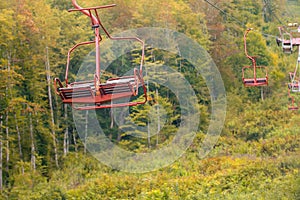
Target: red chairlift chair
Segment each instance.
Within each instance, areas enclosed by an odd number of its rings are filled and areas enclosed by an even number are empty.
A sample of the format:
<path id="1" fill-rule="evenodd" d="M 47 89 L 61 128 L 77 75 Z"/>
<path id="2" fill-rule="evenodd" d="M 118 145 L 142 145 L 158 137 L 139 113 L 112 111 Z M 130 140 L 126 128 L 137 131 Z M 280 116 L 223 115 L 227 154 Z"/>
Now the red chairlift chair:
<path id="1" fill-rule="evenodd" d="M 245 54 L 248 59 L 252 62 L 252 66 L 247 66 L 243 67 L 242 72 L 242 77 L 243 83 L 245 87 L 258 86 L 267 86 L 268 84 L 268 76 L 266 67 L 262 66 L 258 66 L 256 65 L 256 61 L 254 56 L 249 56 L 247 50 L 247 43 L 246 39 L 248 34 L 252 29 L 247 29 L 244 35 L 244 44 Z M 265 72 L 265 76 L 263 77 L 257 77 L 257 69 L 262 70 Z M 249 77 L 245 77 L 246 71 L 250 71 L 252 70 L 253 72 L 253 76 Z M 252 75 L 252 72 L 251 73 Z"/>
<path id="2" fill-rule="evenodd" d="M 110 35 L 101 22 L 97 11 L 100 9 L 110 8 L 116 6 L 115 4 L 94 7 L 84 8 L 80 7 L 75 0 L 72 0 L 72 3 L 76 9 L 70 9 L 68 12 L 79 11 L 86 15 L 91 19 L 92 27 L 94 29 L 95 37 L 94 41 L 81 42 L 72 47 L 68 52 L 65 76 L 65 87 L 58 78 L 54 78 L 54 87 L 56 92 L 61 98 L 64 103 L 72 105 L 74 109 L 83 110 L 89 110 L 107 108 L 130 106 L 135 106 L 141 104 L 145 104 L 147 100 L 147 90 L 143 78 L 142 71 L 144 60 L 144 42 L 140 39 L 136 37 L 111 37 Z M 141 60 L 139 69 L 135 68 L 132 76 L 126 76 L 108 79 L 106 82 L 102 83 L 100 80 L 101 75 L 100 68 L 100 43 L 102 40 L 100 33 L 100 29 L 102 29 L 108 38 L 112 40 L 132 40 L 140 43 L 142 47 L 141 56 Z M 95 44 L 96 54 L 96 62 L 94 78 L 93 80 L 82 81 L 70 83 L 68 81 L 68 74 L 70 62 L 70 54 L 78 47 L 84 45 L 88 45 L 91 44 Z M 117 103 L 113 100 L 127 99 L 138 95 L 140 86 L 141 88 L 142 86 L 144 99 L 141 101 L 133 101 L 122 103 Z"/>

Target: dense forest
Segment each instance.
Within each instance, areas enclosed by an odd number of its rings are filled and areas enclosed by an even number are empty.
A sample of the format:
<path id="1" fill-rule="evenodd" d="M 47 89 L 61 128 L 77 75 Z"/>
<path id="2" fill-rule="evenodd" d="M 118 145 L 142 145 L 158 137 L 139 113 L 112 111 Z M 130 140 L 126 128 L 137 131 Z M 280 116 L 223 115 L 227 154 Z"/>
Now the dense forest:
<path id="1" fill-rule="evenodd" d="M 139 30 L 141 35 L 163 41 L 156 48 L 146 43 L 145 60 L 145 80 L 147 84 L 149 100 L 146 104 L 131 107 L 123 112 L 118 109 L 104 109 L 93 111 L 77 112 L 69 105 L 64 105 L 53 87 L 53 77 L 64 79 L 68 49 L 77 43 L 93 39 L 93 32 L 88 17 L 78 12 L 67 12 L 72 6 L 71 0 L 2 0 L 0 7 L 0 181 L 1 199 L 290 199 L 300 199 L 300 144 L 299 111 L 287 110 L 293 98 L 300 105 L 299 94 L 288 94 L 289 73 L 294 70 L 297 60 L 297 51 L 287 56 L 276 43 L 276 38 L 279 34 L 278 27 L 293 23 L 300 23 L 300 0 L 211 0 L 151 0 L 77 0 L 84 7 L 114 4 L 118 6 L 99 11 L 103 23 L 109 32 L 116 35 L 131 30 Z M 95 155 L 87 145 L 87 137 L 98 127 L 93 127 L 87 120 L 96 120 L 107 140 L 118 148 L 138 154 L 137 161 L 123 167 L 110 163 L 122 156 L 116 153 Z M 252 64 L 244 53 L 243 35 L 247 28 L 253 28 L 247 39 L 249 54 L 257 56 L 257 64 L 268 67 L 269 86 L 259 87 L 244 87 L 242 80 L 242 67 Z M 189 57 L 184 51 L 174 52 L 158 49 L 167 41 L 168 47 L 176 49 L 170 39 L 152 35 L 146 30 L 170 30 L 182 36 L 188 50 L 196 43 L 204 54 Z M 139 60 L 137 48 L 119 57 L 105 70 L 103 78 L 126 74 Z M 83 64 L 88 62 L 93 48 L 85 47 L 71 55 L 69 79 L 76 80 Z M 222 91 L 219 80 L 213 80 L 219 72 L 226 92 L 226 101 L 217 102 L 212 88 Z M 205 154 L 200 151 L 207 147 L 200 147 L 210 131 L 220 131 Z M 199 70 L 187 57 L 206 66 L 212 59 L 217 71 Z M 167 160 L 173 149 L 162 155 L 158 154 L 165 146 L 173 148 L 174 142 L 176 151 L 175 160 Z M 90 146 L 98 144 L 98 138 L 88 137 Z M 181 140 L 173 132 L 182 132 L 183 141 L 177 143 L 173 140 Z M 139 158 L 154 151 L 154 157 Z M 111 58 L 113 53 L 109 51 L 104 56 Z M 184 101 L 195 102 L 182 105 L 182 96 Z M 185 85 L 181 80 L 187 80 L 189 87 Z M 189 97 L 191 89 L 195 99 Z M 227 112 L 221 112 L 218 106 L 222 107 Z M 101 156 L 111 156 L 101 161 Z M 143 165 L 139 159 L 147 166 L 139 171 Z M 194 43 L 185 42 L 185 37 Z"/>

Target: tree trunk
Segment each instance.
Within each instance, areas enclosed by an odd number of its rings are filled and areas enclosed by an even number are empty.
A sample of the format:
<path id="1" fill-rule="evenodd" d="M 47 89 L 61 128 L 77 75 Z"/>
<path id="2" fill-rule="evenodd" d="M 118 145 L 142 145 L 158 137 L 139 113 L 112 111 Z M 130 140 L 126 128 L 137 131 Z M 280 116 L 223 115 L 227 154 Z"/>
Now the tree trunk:
<path id="1" fill-rule="evenodd" d="M 68 152 L 68 138 L 69 140 L 68 135 L 68 117 L 67 108 L 67 104 L 65 104 L 64 107 L 64 113 L 65 111 L 64 116 L 65 120 L 64 120 L 66 124 L 65 132 L 64 136 L 64 140 L 63 144 L 64 148 L 64 156 L 66 156 Z"/>
<path id="2" fill-rule="evenodd" d="M 67 139 L 68 137 L 67 144 L 67 152 L 71 151 L 70 150 L 70 135 L 68 131 L 68 135 Z"/>
<path id="3" fill-rule="evenodd" d="M 16 128 L 18 139 L 19 154 L 20 160 L 23 160 L 22 146 L 21 143 L 21 135 L 19 130 L 17 118 L 15 113 L 14 115 L 15 122 L 15 126 Z"/>
<path id="4" fill-rule="evenodd" d="M 148 147 L 150 150 L 151 146 L 151 135 L 150 131 L 149 120 L 147 122 L 147 130 L 148 138 L 147 136 Z"/>
<path id="5" fill-rule="evenodd" d="M 23 155 L 21 141 L 21 134 L 19 128 L 16 114 L 14 114 L 15 125 L 17 133 L 18 138 L 18 142 L 19 152 L 20 160 L 23 162 Z M 24 174 L 24 169 L 23 164 L 22 162 L 22 174 Z"/>
<path id="6" fill-rule="evenodd" d="M 126 112 L 121 112 L 120 114 L 119 112 L 120 118 L 119 119 L 121 120 L 119 124 L 124 124 L 125 122 L 125 118 Z M 122 138 L 122 132 L 120 128 L 118 132 L 117 135 L 118 133 L 117 138 L 117 142 L 120 142 Z"/>
<path id="7" fill-rule="evenodd" d="M 3 188 L 3 156 L 2 152 L 3 148 L 3 131 L 2 133 L 3 129 L 2 131 L 3 123 L 3 117 L 1 114 L 0 119 L 0 190 L 2 194 Z"/>
<path id="8" fill-rule="evenodd" d="M 110 128 L 112 129 L 114 125 L 114 116 L 113 118 L 114 114 L 113 109 L 112 107 L 110 110 L 110 115 L 111 121 Z"/>
<path id="9" fill-rule="evenodd" d="M 46 47 L 46 61 L 45 65 L 46 67 L 46 75 L 47 79 L 48 93 L 49 103 L 51 118 L 51 132 L 53 140 L 53 144 L 54 150 L 55 161 L 56 167 L 59 167 L 58 158 L 57 146 L 56 141 L 56 137 L 55 128 L 54 114 L 52 100 L 51 88 L 50 83 L 51 83 L 50 78 L 50 67 L 48 53 L 48 47 Z"/>
<path id="10" fill-rule="evenodd" d="M 36 170 L 36 163 L 35 150 L 34 139 L 33 128 L 32 117 L 32 113 L 29 113 L 29 123 L 30 129 L 31 145 L 31 164 L 34 171 Z"/>
<path id="11" fill-rule="evenodd" d="M 86 144 L 87 140 L 88 126 L 88 111 L 87 109 L 86 114 L 85 129 L 84 144 L 84 153 L 85 155 L 87 151 Z"/>
<path id="12" fill-rule="evenodd" d="M 77 146 L 76 135 L 74 129 L 73 130 L 73 135 L 72 133 L 73 137 L 74 144 L 75 150 L 76 153 L 77 151 Z"/>
<path id="13" fill-rule="evenodd" d="M 157 106 L 157 126 L 156 141 L 156 145 L 158 145 L 159 135 L 161 129 L 160 118 L 160 108 L 161 107 Z M 158 89 L 156 89 L 156 97 L 157 103 L 156 101 L 157 105 L 159 105 L 158 102 Z"/>
<path id="14" fill-rule="evenodd" d="M 8 173 L 9 167 L 10 156 L 9 147 L 9 135 L 8 120 L 8 110 L 6 113 L 5 125 L 6 123 L 6 170 Z"/>

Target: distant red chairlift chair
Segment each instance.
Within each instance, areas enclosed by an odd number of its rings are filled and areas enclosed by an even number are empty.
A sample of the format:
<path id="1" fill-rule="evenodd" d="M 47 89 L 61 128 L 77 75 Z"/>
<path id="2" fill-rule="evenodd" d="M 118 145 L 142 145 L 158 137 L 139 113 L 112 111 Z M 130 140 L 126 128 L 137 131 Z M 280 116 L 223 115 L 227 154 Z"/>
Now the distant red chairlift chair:
<path id="1" fill-rule="evenodd" d="M 293 96 L 291 96 L 290 92 L 296 93 L 300 92 L 300 77 L 297 76 L 299 64 L 300 62 L 300 49 L 299 47 L 299 52 L 296 66 L 294 72 L 291 72 L 289 73 L 291 82 L 289 83 L 288 84 L 288 96 L 291 101 L 292 102 L 288 105 L 288 109 L 291 110 L 297 110 L 299 109 L 298 106 L 295 106 L 295 100 Z"/>
<path id="2" fill-rule="evenodd" d="M 289 74 L 290 76 L 290 80 L 291 80 L 289 84 L 288 82 L 288 89 L 292 91 L 293 92 L 300 92 L 300 82 L 299 77 L 296 77 L 298 65 L 299 65 L 299 62 L 297 62 L 297 64 L 296 68 L 294 72 L 290 72 Z"/>
<path id="3" fill-rule="evenodd" d="M 294 72 L 290 72 L 289 74 L 290 78 L 290 83 L 288 83 L 288 88 L 293 92 L 300 92 L 300 76 L 298 70 L 298 69 L 300 62 L 300 48 L 297 50 L 299 51 L 296 65 Z"/>
<path id="4" fill-rule="evenodd" d="M 245 87 L 265 86 L 269 85 L 268 84 L 268 75 L 266 67 L 262 66 L 258 66 L 256 65 L 256 61 L 254 56 L 249 56 L 247 50 L 247 40 L 246 42 L 247 34 L 253 29 L 247 29 L 244 35 L 244 44 L 245 54 L 247 58 L 251 60 L 252 64 L 252 66 L 246 66 L 242 68 L 242 80 Z M 265 72 L 265 76 L 263 77 L 257 77 L 257 69 L 263 70 Z M 245 77 L 246 71 L 247 70 L 253 70 L 253 76 L 251 77 Z"/>
<path id="5" fill-rule="evenodd" d="M 58 78 L 54 78 L 54 87 L 56 92 L 61 98 L 63 103 L 72 105 L 73 108 L 80 110 L 92 110 L 97 109 L 118 107 L 133 106 L 146 103 L 147 99 L 147 90 L 143 78 L 142 71 L 144 60 L 144 42 L 140 39 L 136 37 L 111 37 L 102 24 L 97 10 L 116 6 L 115 4 L 109 5 L 85 8 L 80 7 L 75 0 L 72 0 L 75 9 L 70 9 L 69 12 L 75 11 L 79 11 L 88 16 L 91 20 L 95 35 L 95 40 L 93 41 L 82 42 L 77 44 L 68 51 L 67 63 L 65 77 L 65 87 Z M 132 76 L 126 76 L 108 79 L 105 83 L 100 83 L 100 43 L 102 39 L 100 32 L 100 28 L 104 31 L 108 38 L 112 40 L 134 40 L 142 44 L 141 60 L 139 69 L 135 68 Z M 96 68 L 94 78 L 94 80 L 82 81 L 70 83 L 68 81 L 68 74 L 70 62 L 70 54 L 78 47 L 84 45 L 92 44 L 95 43 L 96 55 Z M 139 87 L 142 87 L 144 99 L 141 101 L 136 102 L 134 101 L 118 103 L 115 103 L 114 100 L 126 99 L 138 95 Z"/>
<path id="6" fill-rule="evenodd" d="M 300 37 L 294 37 L 292 34 L 298 33 L 299 36 L 300 32 L 300 25 L 299 27 L 297 23 L 290 23 L 289 26 L 290 29 L 294 29 L 293 28 L 296 30 L 288 32 L 284 27 L 278 27 L 280 36 L 276 38 L 277 45 L 279 46 L 281 45 L 283 52 L 287 54 L 290 54 L 294 52 L 294 47 L 300 45 Z"/>
<path id="7" fill-rule="evenodd" d="M 287 54 L 289 54 L 293 53 L 293 42 L 292 35 L 289 33 L 282 33 L 282 40 L 281 40 L 282 42 L 281 43 L 283 52 Z"/>

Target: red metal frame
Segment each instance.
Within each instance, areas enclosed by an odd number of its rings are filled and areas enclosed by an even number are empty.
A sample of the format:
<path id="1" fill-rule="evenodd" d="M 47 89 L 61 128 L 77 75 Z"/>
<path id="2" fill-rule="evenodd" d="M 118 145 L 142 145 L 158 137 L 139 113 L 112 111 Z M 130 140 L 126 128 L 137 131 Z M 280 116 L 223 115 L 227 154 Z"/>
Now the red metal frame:
<path id="1" fill-rule="evenodd" d="M 248 34 L 252 29 L 247 29 L 244 35 L 244 48 L 246 57 L 251 60 L 252 66 L 246 66 L 242 68 L 242 77 L 243 83 L 245 87 L 258 86 L 267 86 L 268 84 L 268 76 L 266 67 L 262 66 L 258 66 L 256 65 L 256 61 L 254 56 L 249 56 L 247 50 L 247 43 L 246 39 Z M 265 77 L 260 78 L 262 77 L 257 78 L 257 76 L 256 72 L 257 68 L 265 70 Z M 253 70 L 253 77 L 249 78 L 245 78 L 245 71 L 250 69 Z"/>
<path id="2" fill-rule="evenodd" d="M 288 89 L 288 96 L 291 101 L 289 105 L 288 106 L 288 110 L 298 110 L 299 108 L 299 107 L 295 105 L 295 100 L 293 96 L 291 96 L 290 91 L 290 89 Z"/>
<path id="3" fill-rule="evenodd" d="M 147 101 L 147 90 L 143 79 L 142 70 L 144 62 L 144 52 L 145 46 L 143 41 L 136 37 L 112 37 L 105 28 L 101 22 L 98 12 L 99 9 L 111 8 L 117 5 L 115 4 L 85 8 L 80 7 L 75 0 L 72 0 L 72 4 L 76 8 L 68 10 L 70 12 L 79 11 L 86 15 L 91 19 L 91 23 L 95 34 L 95 41 L 88 41 L 79 43 L 72 47 L 68 52 L 65 76 L 65 88 L 58 78 L 54 78 L 54 85 L 56 93 L 61 97 L 63 103 L 70 104 L 76 109 L 82 110 L 86 110 L 106 108 L 129 106 L 134 106 L 146 103 Z M 140 65 L 139 69 L 134 69 L 134 73 L 132 76 L 128 76 L 108 79 L 106 83 L 101 83 L 100 79 L 101 75 L 100 68 L 100 43 L 102 40 L 100 33 L 100 29 L 102 29 L 107 37 L 112 40 L 134 40 L 140 43 L 142 47 L 142 52 Z M 68 76 L 71 53 L 78 47 L 84 45 L 88 45 L 91 44 L 95 44 L 96 54 L 96 62 L 94 80 L 76 82 L 72 83 L 68 83 Z M 115 103 L 112 101 L 117 99 L 128 98 L 138 95 L 139 87 L 143 87 L 144 100 L 137 102 Z M 75 104 L 80 104 L 77 106 L 73 105 Z"/>

